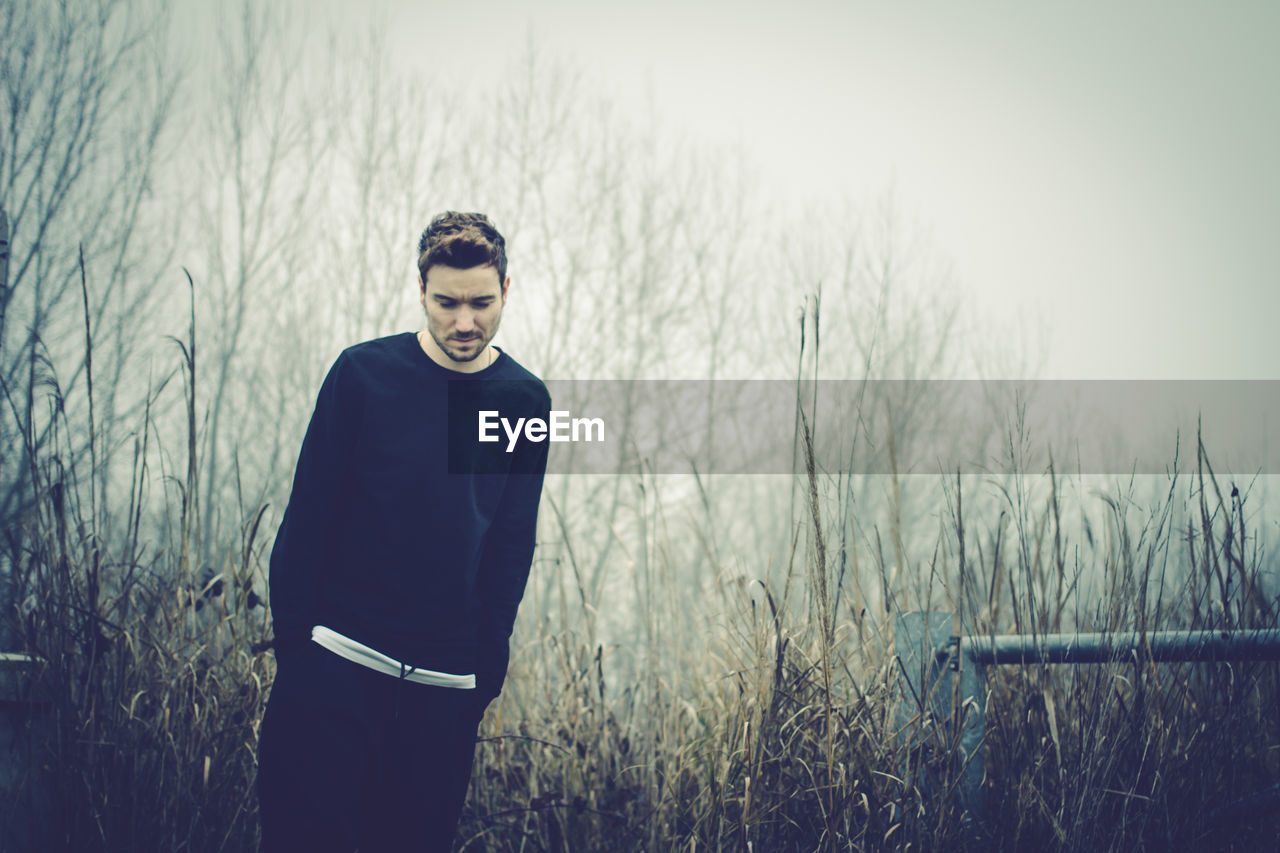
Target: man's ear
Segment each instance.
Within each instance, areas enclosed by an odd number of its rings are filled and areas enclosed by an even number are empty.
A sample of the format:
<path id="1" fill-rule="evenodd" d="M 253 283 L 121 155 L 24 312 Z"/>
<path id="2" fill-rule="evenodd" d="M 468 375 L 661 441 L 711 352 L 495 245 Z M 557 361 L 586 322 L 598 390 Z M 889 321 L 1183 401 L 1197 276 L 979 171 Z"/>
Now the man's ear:
<path id="1" fill-rule="evenodd" d="M 507 299 L 508 290 L 511 283 L 511 279 L 508 275 L 503 283 L 501 291 L 502 301 L 504 305 Z"/>
<path id="2" fill-rule="evenodd" d="M 420 293 L 421 296 L 425 296 L 425 283 L 420 272 L 418 278 Z"/>

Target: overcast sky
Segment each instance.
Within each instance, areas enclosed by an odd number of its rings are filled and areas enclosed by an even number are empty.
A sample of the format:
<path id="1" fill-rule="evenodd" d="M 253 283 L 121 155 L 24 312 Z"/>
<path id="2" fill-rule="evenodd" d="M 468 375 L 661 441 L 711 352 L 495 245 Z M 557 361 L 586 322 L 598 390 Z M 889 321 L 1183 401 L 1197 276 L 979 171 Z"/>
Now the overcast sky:
<path id="1" fill-rule="evenodd" d="M 893 187 L 906 221 L 925 230 L 969 302 L 998 321 L 1049 336 L 1044 376 L 1071 378 L 1280 378 L 1276 324 L 1280 315 L 1280 3 L 1268 2 L 896 2 L 657 0 L 647 2 L 368 0 L 330 6 L 334 15 L 377 13 L 388 21 L 397 60 L 419 72 L 456 79 L 464 68 L 478 86 L 499 75 L 532 39 L 541 52 L 579 66 L 592 84 L 639 108 L 650 99 L 662 120 L 707 144 L 740 144 L 772 189 L 801 203 L 842 191 L 869 200 Z"/>

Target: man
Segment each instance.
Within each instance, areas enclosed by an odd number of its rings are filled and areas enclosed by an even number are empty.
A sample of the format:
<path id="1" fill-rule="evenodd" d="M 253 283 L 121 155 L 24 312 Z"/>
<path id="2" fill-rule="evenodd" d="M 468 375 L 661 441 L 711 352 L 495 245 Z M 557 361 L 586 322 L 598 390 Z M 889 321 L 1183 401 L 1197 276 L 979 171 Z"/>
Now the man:
<path id="1" fill-rule="evenodd" d="M 510 453 L 477 443 L 477 407 L 501 411 L 504 417 L 547 417 L 551 401 L 543 383 L 492 344 L 510 288 L 504 239 L 484 215 L 449 212 L 434 218 L 419 242 L 419 287 L 427 328 L 353 345 L 340 355 L 324 381 L 300 452 L 291 495 L 270 559 L 270 586 L 278 671 L 261 730 L 259 784 L 264 851 L 448 851 L 470 779 L 476 731 L 486 706 L 501 690 L 508 662 L 508 641 L 530 568 L 548 443 L 523 441 Z"/>

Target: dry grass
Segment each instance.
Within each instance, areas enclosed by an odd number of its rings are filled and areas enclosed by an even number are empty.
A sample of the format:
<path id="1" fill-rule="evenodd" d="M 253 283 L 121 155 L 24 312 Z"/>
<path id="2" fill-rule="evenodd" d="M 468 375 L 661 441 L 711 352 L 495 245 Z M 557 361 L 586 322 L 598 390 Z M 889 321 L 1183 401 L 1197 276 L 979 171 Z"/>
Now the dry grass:
<path id="1" fill-rule="evenodd" d="M 1264 850 L 1280 829 L 1274 783 L 1280 770 L 1280 663 L 1165 664 L 1142 660 L 1087 666 L 1028 665 L 990 669 L 985 753 L 987 819 L 977 826 L 967 819 L 959 788 L 962 765 L 957 725 L 913 711 L 902 697 L 901 669 L 891 651 L 892 614 L 854 612 L 848 589 L 835 601 L 816 474 L 809 470 L 808 548 L 794 557 L 785 592 L 740 575 L 719 577 L 716 597 L 654 596 L 666 606 L 690 609 L 708 633 L 703 644 L 658 643 L 618 686 L 607 678 L 610 650 L 548 623 L 526 634 L 517 690 L 490 719 L 464 826 L 465 850 L 1076 850 Z M 959 514 L 965 500 L 958 481 L 951 495 L 954 514 L 919 574 L 935 572 L 943 589 L 933 609 L 965 613 L 964 632 L 1276 627 L 1275 598 L 1263 587 L 1262 554 L 1246 528 L 1245 495 L 1223 498 L 1201 447 L 1195 475 L 1169 478 L 1164 498 L 1138 513 L 1133 492 L 1094 494 L 1108 531 L 1087 550 L 1080 529 L 1065 530 L 1063 483 L 1051 475 L 1042 504 L 1024 496 L 1022 520 L 1014 511 L 990 527 Z M 869 570 L 895 608 L 930 604 L 881 558 Z M 1170 508 L 1183 495 L 1194 513 L 1185 529 L 1172 529 Z M 1102 594 L 1085 595 L 1082 577 L 1095 573 Z M 963 540 L 971 563 L 961 569 Z"/>
<path id="2" fill-rule="evenodd" d="M 657 499 L 633 566 L 639 611 L 633 641 L 602 640 L 598 625 L 608 612 L 579 585 L 553 605 L 554 618 L 521 620 L 510 686 L 486 720 L 459 845 L 469 851 L 591 850 L 1257 850 L 1280 834 L 1272 785 L 1280 773 L 1280 683 L 1277 663 L 1157 664 L 1141 659 L 1111 665 L 1006 667 L 989 671 L 984 825 L 967 822 L 958 789 L 961 764 L 956 727 L 901 702 L 901 666 L 892 653 L 893 613 L 913 606 L 955 612 L 965 632 L 1276 627 L 1276 599 L 1263 580 L 1264 557 L 1241 491 L 1224 496 L 1200 447 L 1193 474 L 1169 477 L 1164 497 L 1143 508 L 1135 494 L 1117 489 L 1073 500 L 1056 474 L 1038 495 L 1016 478 L 997 484 L 997 502 L 984 504 L 958 479 L 948 492 L 948 514 L 925 561 L 909 557 L 901 504 L 854 543 L 832 517 L 851 508 L 824 496 L 824 478 L 810 466 L 798 483 L 805 508 L 785 566 L 717 564 L 714 578 L 692 588 L 681 575 L 686 545 L 665 531 Z M 14 831 L 56 830 L 44 844 L 62 850 L 247 850 L 256 848 L 255 754 L 258 725 L 274 667 L 262 644 L 270 631 L 258 595 L 265 566 L 261 508 L 240 508 L 245 525 L 214 567 L 192 565 L 200 540 L 196 453 L 195 340 L 181 343 L 188 411 L 183 465 L 164 473 L 169 487 L 159 505 L 145 494 L 154 424 L 141 424 L 133 476 L 123 494 L 85 494 L 90 477 L 66 441 L 26 453 L 37 485 L 31 512 L 8 536 L 4 557 L 15 598 L 7 617 L 20 646 L 46 662 L 26 730 L 35 759 L 25 789 L 2 816 Z M 556 569 L 571 587 L 576 571 Z"/>
<path id="3" fill-rule="evenodd" d="M 2 807 L 0 825 L 7 837 L 28 839 L 32 850 L 247 850 L 256 848 L 254 779 L 257 731 L 272 670 L 263 640 L 268 632 L 266 609 L 254 588 L 261 569 L 260 511 L 250 514 L 242 534 L 217 567 L 193 565 L 190 555 L 199 551 L 199 509 L 195 502 L 195 333 L 180 343 L 188 406 L 185 476 L 162 472 L 171 492 L 155 513 L 147 511 L 148 461 L 155 428 L 149 408 L 138 431 L 132 473 L 123 494 L 98 495 L 91 484 L 103 481 L 91 446 L 89 471 L 77 470 L 87 457 L 66 438 L 73 434 L 55 382 L 49 416 L 58 428 L 52 441 L 39 448 L 28 434 L 25 460 L 37 486 L 21 525 L 8 532 L 3 560 L 9 605 L 5 626 L 18 647 L 39 660 L 23 715 L 15 718 L 28 759 L 23 788 Z"/>

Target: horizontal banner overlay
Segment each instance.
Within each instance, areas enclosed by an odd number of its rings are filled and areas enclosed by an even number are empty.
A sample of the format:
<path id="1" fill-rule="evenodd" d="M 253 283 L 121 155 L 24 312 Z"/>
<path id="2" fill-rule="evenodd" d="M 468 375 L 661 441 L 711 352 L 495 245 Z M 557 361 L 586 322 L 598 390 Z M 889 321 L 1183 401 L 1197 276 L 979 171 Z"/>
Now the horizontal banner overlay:
<path id="1" fill-rule="evenodd" d="M 1198 469 L 1197 436 L 1202 436 L 1207 471 L 1241 476 L 1280 473 L 1280 381 L 848 380 L 550 380 L 551 411 L 529 404 L 546 398 L 505 388 L 520 383 L 452 382 L 450 393 L 450 470 L 508 473 L 523 470 L 510 460 L 529 455 L 529 446 L 546 444 L 548 474 L 613 474 L 637 471 L 660 474 L 792 474 L 806 471 L 810 460 L 818 472 L 852 474 L 1046 473 L 1051 467 L 1060 474 L 1160 474 Z"/>

